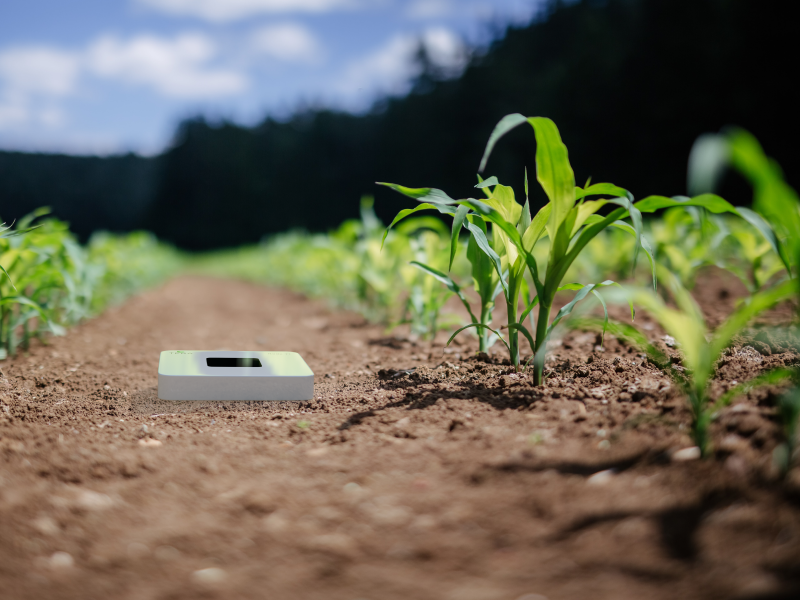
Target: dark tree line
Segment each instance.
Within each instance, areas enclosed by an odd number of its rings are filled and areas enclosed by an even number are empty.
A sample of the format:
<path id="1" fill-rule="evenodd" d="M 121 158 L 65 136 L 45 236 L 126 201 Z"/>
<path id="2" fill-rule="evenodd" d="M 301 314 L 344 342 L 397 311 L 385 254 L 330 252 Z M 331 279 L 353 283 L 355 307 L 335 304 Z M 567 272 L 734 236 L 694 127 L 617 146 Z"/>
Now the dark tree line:
<path id="1" fill-rule="evenodd" d="M 460 78 L 443 79 L 422 53 L 423 70 L 408 96 L 382 100 L 364 117 L 326 110 L 301 111 L 285 122 L 268 118 L 256 127 L 209 123 L 199 118 L 182 123 L 172 148 L 156 159 L 128 157 L 102 159 L 0 154 L 0 198 L 3 218 L 19 215 L 18 206 L 51 203 L 82 232 L 101 227 L 124 229 L 144 226 L 187 249 L 207 249 L 256 241 L 265 234 L 298 227 L 324 231 L 357 214 L 360 194 L 375 193 L 377 213 L 386 220 L 411 201 L 373 185 L 376 180 L 442 188 L 455 197 L 473 196 L 476 170 L 488 135 L 500 117 L 512 112 L 548 116 L 556 122 L 569 149 L 577 180 L 611 181 L 631 190 L 635 196 L 685 194 L 686 159 L 696 135 L 736 123 L 752 131 L 794 180 L 794 140 L 797 129 L 792 92 L 796 68 L 793 27 L 787 3 L 774 0 L 585 0 L 567 3 L 553 2 L 544 16 L 525 27 L 508 28 L 485 52 L 474 55 Z M 496 175 L 522 193 L 523 168 L 533 177 L 533 132 L 522 128 L 505 138 L 489 163 L 486 175 Z M 722 191 L 735 203 L 747 203 L 750 193 L 740 181 L 726 181 Z M 19 173 L 3 166 L 16 159 Z"/>

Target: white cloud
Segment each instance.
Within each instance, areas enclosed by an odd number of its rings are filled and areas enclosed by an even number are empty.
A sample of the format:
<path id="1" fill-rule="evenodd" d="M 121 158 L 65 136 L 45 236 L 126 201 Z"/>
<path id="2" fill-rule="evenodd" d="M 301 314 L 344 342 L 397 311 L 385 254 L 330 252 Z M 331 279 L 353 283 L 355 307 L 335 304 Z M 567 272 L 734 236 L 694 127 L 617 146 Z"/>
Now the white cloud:
<path id="1" fill-rule="evenodd" d="M 461 70 L 466 64 L 467 58 L 467 54 L 465 46 L 462 40 L 451 31 L 446 28 L 438 27 L 427 30 L 423 35 L 422 39 L 431 60 L 434 64 L 450 72 L 449 74 L 455 74 Z"/>
<path id="2" fill-rule="evenodd" d="M 30 111 L 28 107 L 18 102 L 4 102 L 0 101 L 0 131 L 9 128 L 27 123 L 30 118 Z"/>
<path id="3" fill-rule="evenodd" d="M 322 56 L 322 48 L 320 42 L 309 29 L 299 24 L 291 23 L 284 23 L 265 26 L 255 31 L 251 37 L 251 47 L 254 52 L 266 55 L 287 62 L 295 62 L 312 63 L 318 61 Z"/>
<path id="4" fill-rule="evenodd" d="M 464 43 L 451 31 L 444 28 L 431 28 L 420 35 L 400 34 L 395 36 L 375 52 L 350 64 L 345 70 L 338 89 L 343 95 L 358 102 L 371 93 L 401 94 L 407 91 L 411 79 L 419 74 L 419 66 L 414 59 L 420 43 L 424 44 L 430 58 L 435 65 L 445 70 L 446 74 L 456 74 L 464 65 L 467 57 Z"/>
<path id="5" fill-rule="evenodd" d="M 138 0 L 139 3 L 144 4 L 159 11 L 172 14 L 198 17 L 213 22 L 221 22 L 237 20 L 262 14 L 293 13 L 303 12 L 318 13 L 329 12 L 334 10 L 350 8 L 362 3 L 357 0 Z"/>
<path id="6" fill-rule="evenodd" d="M 101 37 L 89 47 L 86 57 L 88 69 L 98 76 L 119 80 L 132 84 L 149 86 L 165 96 L 188 98 L 205 98 L 239 93 L 248 87 L 248 81 L 241 73 L 231 70 L 210 68 L 207 63 L 217 55 L 217 47 L 207 36 L 195 33 L 184 33 L 170 40 L 150 35 L 141 35 L 125 41 L 110 35 Z"/>
<path id="7" fill-rule="evenodd" d="M 74 54 L 56 49 L 44 47 L 17 47 L 0 52 L 0 79 L 3 83 L 3 91 L 7 94 L 23 94 L 66 95 L 74 90 L 79 68 L 79 60 Z"/>
<path id="8" fill-rule="evenodd" d="M 40 124 L 51 127 L 60 125 L 64 120 L 64 113 L 52 103 L 57 99 L 73 93 L 76 89 L 80 66 L 79 57 L 73 53 L 43 46 L 11 47 L 0 52 L 0 130 L 6 130 L 33 124 Z"/>

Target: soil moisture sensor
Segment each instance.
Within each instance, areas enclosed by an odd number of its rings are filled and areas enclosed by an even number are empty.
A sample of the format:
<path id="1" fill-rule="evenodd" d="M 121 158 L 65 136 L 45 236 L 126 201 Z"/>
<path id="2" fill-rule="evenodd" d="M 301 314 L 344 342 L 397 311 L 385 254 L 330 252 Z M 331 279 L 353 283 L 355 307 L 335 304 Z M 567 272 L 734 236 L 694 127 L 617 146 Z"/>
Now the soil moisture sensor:
<path id="1" fill-rule="evenodd" d="M 305 401 L 313 399 L 314 387 L 314 374 L 300 355 L 293 352 L 236 351 L 194 351 L 172 350 L 161 352 L 158 373 L 158 397 L 163 400 L 238 401 Z"/>

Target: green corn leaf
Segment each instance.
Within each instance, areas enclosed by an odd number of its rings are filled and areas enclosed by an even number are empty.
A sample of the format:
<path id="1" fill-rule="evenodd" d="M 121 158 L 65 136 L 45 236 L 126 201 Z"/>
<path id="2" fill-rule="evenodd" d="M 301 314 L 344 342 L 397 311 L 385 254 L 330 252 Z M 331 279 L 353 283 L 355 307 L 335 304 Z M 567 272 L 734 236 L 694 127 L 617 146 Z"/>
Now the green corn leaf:
<path id="1" fill-rule="evenodd" d="M 16 290 L 16 288 L 10 276 L 6 270 L 1 264 L 0 266 L 0 270 L 5 274 L 9 281 L 9 282 L 14 290 Z"/>
<path id="2" fill-rule="evenodd" d="M 715 214 L 726 213 L 738 214 L 737 209 L 732 205 L 722 198 L 714 194 L 704 194 L 691 198 L 683 196 L 670 197 L 660 196 L 650 196 L 633 204 L 641 213 L 651 213 L 664 208 L 697 206 L 703 208 Z"/>
<path id="3" fill-rule="evenodd" d="M 448 205 L 435 204 L 429 203 L 423 203 L 413 208 L 401 210 L 396 216 L 384 232 L 381 243 L 381 249 L 382 249 L 389 232 L 396 224 L 408 216 L 419 211 L 435 209 L 439 211 L 440 213 L 453 215 L 456 213 L 456 209 Z"/>
<path id="4" fill-rule="evenodd" d="M 642 246 L 642 232 L 643 228 L 641 211 L 635 206 L 629 198 L 625 197 L 611 198 L 606 202 L 616 204 L 627 210 L 631 219 L 634 231 L 635 243 L 632 264 L 632 268 L 635 269 L 638 261 L 639 250 Z M 616 218 L 609 223 L 609 225 L 617 221 Z"/>
<path id="5" fill-rule="evenodd" d="M 525 336 L 529 343 L 531 348 L 532 352 L 535 351 L 535 343 L 533 338 L 531 334 L 527 328 L 520 322 L 515 322 L 517 323 L 512 323 L 507 326 L 509 330 L 516 330 L 520 332 Z"/>
<path id="6" fill-rule="evenodd" d="M 492 176 L 487 179 L 479 181 L 479 183 L 473 187 L 482 189 L 498 185 L 499 182 L 496 176 Z"/>
<path id="7" fill-rule="evenodd" d="M 522 236 L 530 226 L 532 219 L 531 217 L 529 200 L 527 198 L 525 204 L 523 207 L 519 222 L 517 226 L 518 231 Z M 524 246 L 524 240 L 523 243 Z"/>
<path id="8" fill-rule="evenodd" d="M 514 193 L 511 187 L 498 184 L 494 188 L 491 196 L 483 202 L 499 211 L 505 220 L 516 226 L 519 221 L 523 207 L 516 202 Z"/>
<path id="9" fill-rule="evenodd" d="M 534 307 L 538 305 L 539 298 L 537 294 L 528 304 L 521 314 L 519 318 L 519 322 L 523 322 L 530 313 Z"/>
<path id="10" fill-rule="evenodd" d="M 798 209 L 800 202 L 796 191 L 784 181 L 780 167 L 764 153 L 757 139 L 749 133 L 741 129 L 732 129 L 727 136 L 731 154 L 730 158 L 732 165 L 740 171 L 751 183 L 754 189 L 754 209 L 764 215 L 774 226 L 783 232 L 792 250 L 792 259 L 797 260 L 798 245 L 800 245 L 800 213 Z"/>
<path id="11" fill-rule="evenodd" d="M 0 306 L 15 304 L 20 305 L 28 306 L 34 309 L 45 321 L 49 321 L 49 317 L 45 309 L 38 303 L 25 296 L 19 295 L 14 296 L 6 296 L 0 299 Z"/>
<path id="12" fill-rule="evenodd" d="M 481 188 L 484 194 L 487 198 L 491 198 L 492 192 L 491 194 L 491 189 L 487 187 L 482 187 L 484 188 Z M 483 179 L 480 174 L 477 174 L 478 184 L 483 183 Z"/>
<path id="13" fill-rule="evenodd" d="M 495 145 L 500 138 L 511 130 L 527 121 L 525 116 L 518 114 L 510 114 L 502 118 L 495 127 L 488 141 L 480 164 L 479 171 L 483 171 L 488 160 Z"/>
<path id="14" fill-rule="evenodd" d="M 498 280 L 496 286 L 492 284 L 494 269 L 494 265 L 490 257 L 483 252 L 478 246 L 474 235 L 470 235 L 467 248 L 467 258 L 472 267 L 472 276 L 482 301 L 485 304 L 494 299 L 493 290 L 496 287 L 502 292 L 502 286 Z M 481 228 L 482 233 L 485 235 L 485 229 L 486 225 L 482 219 L 478 218 L 474 226 Z"/>
<path id="15" fill-rule="evenodd" d="M 444 204 L 453 204 L 457 201 L 452 199 L 444 192 L 438 189 L 432 188 L 410 188 L 395 184 L 383 182 L 376 182 L 376 184 L 388 187 L 406 196 L 422 202 L 426 202 Z"/>
<path id="16" fill-rule="evenodd" d="M 406 220 L 396 227 L 396 231 L 402 235 L 406 236 L 410 236 L 421 230 L 431 230 L 441 237 L 447 236 L 450 232 L 447 226 L 439 218 L 429 215 L 423 215 Z M 452 214 L 450 213 L 442 213 L 445 214 Z"/>
<path id="17" fill-rule="evenodd" d="M 526 250 L 530 252 L 541 237 L 545 230 L 546 226 L 549 221 L 552 204 L 548 203 L 533 217 L 531 223 L 522 235 L 523 245 Z"/>
<path id="18" fill-rule="evenodd" d="M 534 129 L 537 143 L 536 154 L 537 178 L 553 206 L 549 222 L 547 227 L 553 241 L 562 223 L 576 201 L 574 172 L 569 162 L 567 149 L 561 139 L 558 129 L 551 119 L 540 117 L 532 117 L 527 120 Z"/>
<path id="19" fill-rule="evenodd" d="M 562 307 L 558 312 L 547 330 L 547 338 L 563 317 L 571 313 L 575 306 L 593 290 L 599 287 L 605 287 L 613 285 L 620 287 L 615 281 L 607 280 L 599 284 L 590 284 L 586 285 L 578 284 L 567 284 L 559 288 L 559 290 L 579 289 L 571 301 Z"/>
<path id="20" fill-rule="evenodd" d="M 483 201 L 471 199 L 461 202 L 465 205 L 471 208 L 486 219 L 498 226 L 511 240 L 518 249 L 523 252 L 522 247 L 522 239 L 515 226 L 505 219 L 502 213 Z"/>
<path id="21" fill-rule="evenodd" d="M 35 219 L 45 216 L 51 213 L 51 208 L 46 206 L 36 209 L 20 219 L 16 229 L 19 233 L 23 233 L 32 229 L 30 226 Z"/>
<path id="22" fill-rule="evenodd" d="M 451 235 L 450 256 L 448 270 L 452 269 L 454 259 L 457 252 L 459 236 L 466 216 L 469 211 L 469 206 L 460 205 L 457 209 L 455 213 L 452 225 Z"/>
<path id="23" fill-rule="evenodd" d="M 526 203 L 528 202 L 529 198 L 529 188 L 528 184 L 527 167 L 525 167 L 524 172 L 524 187 L 526 198 Z"/>
<path id="24" fill-rule="evenodd" d="M 576 187 L 576 200 L 593 195 L 608 195 L 616 197 L 627 197 L 632 200 L 630 192 L 622 188 L 609 183 L 598 183 L 590 186 L 588 181 L 585 188 Z"/>
<path id="25" fill-rule="evenodd" d="M 598 220 L 592 219 L 593 215 L 588 218 L 586 224 L 592 220 L 592 225 L 586 225 L 573 243 L 568 252 L 551 270 L 554 274 L 553 280 L 557 282 L 562 280 L 568 269 L 587 244 L 603 230 L 618 220 L 630 216 L 633 223 L 633 228 L 636 233 L 636 242 L 634 246 L 633 267 L 635 268 L 641 243 L 642 218 L 640 213 L 628 198 L 619 198 L 607 199 L 608 203 L 617 204 L 623 207 L 613 211 L 605 217 Z"/>
<path id="26" fill-rule="evenodd" d="M 769 244 L 775 252 L 780 258 L 788 272 L 791 274 L 791 264 L 786 252 L 776 233 L 766 220 L 761 215 L 746 207 L 737 207 L 738 214 L 755 228 Z"/>
<path id="27" fill-rule="evenodd" d="M 507 284 L 503 276 L 503 270 L 501 264 L 501 260 L 497 253 L 491 248 L 485 233 L 479 226 L 472 223 L 467 219 L 464 223 L 474 238 L 477 246 L 491 261 L 494 266 L 499 278 L 499 282 L 505 291 L 508 291 Z"/>
<path id="28" fill-rule="evenodd" d="M 590 216 L 594 215 L 595 213 L 607 203 L 605 200 L 596 200 L 594 201 L 586 201 L 573 209 L 576 215 L 570 232 L 569 239 L 571 239 L 584 224 Z"/>
<path id="29" fill-rule="evenodd" d="M 468 301 L 461 290 L 460 286 L 447 275 L 429 266 L 417 261 L 411 261 L 410 264 L 438 280 L 446 286 L 448 290 L 449 290 L 458 296 L 462 303 L 466 308 L 473 322 L 477 322 L 480 320 L 475 317 L 472 311 Z"/>

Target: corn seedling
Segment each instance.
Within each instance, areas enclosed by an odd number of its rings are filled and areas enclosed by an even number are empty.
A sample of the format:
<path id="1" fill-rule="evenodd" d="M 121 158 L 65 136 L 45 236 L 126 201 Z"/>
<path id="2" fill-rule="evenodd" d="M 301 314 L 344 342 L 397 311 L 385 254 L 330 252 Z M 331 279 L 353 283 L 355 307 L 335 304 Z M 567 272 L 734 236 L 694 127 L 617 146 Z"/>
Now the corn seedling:
<path id="1" fill-rule="evenodd" d="M 734 396 L 757 384 L 777 383 L 786 379 L 790 373 L 784 370 L 767 374 L 755 381 L 746 382 L 730 391 L 715 402 L 709 398 L 709 384 L 715 370 L 715 364 L 735 336 L 757 315 L 797 293 L 796 280 L 786 281 L 776 287 L 753 294 L 713 332 L 709 331 L 700 309 L 689 293 L 670 272 L 661 270 L 659 276 L 666 282 L 677 307 L 668 306 L 658 294 L 646 289 L 628 289 L 613 297 L 634 302 L 645 309 L 678 343 L 683 359 L 683 367 L 673 367 L 672 374 L 687 395 L 693 419 L 692 434 L 695 442 L 704 455 L 708 452 L 708 426 L 720 409 L 732 400 Z"/>

